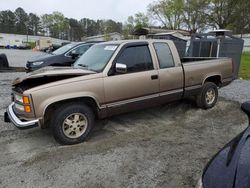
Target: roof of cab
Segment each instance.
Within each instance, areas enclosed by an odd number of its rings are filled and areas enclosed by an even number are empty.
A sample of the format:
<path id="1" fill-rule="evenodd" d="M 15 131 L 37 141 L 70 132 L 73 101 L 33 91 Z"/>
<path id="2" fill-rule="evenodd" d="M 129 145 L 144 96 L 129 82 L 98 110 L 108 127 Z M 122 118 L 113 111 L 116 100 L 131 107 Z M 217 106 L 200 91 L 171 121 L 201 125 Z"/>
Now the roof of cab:
<path id="1" fill-rule="evenodd" d="M 154 39 L 147 39 L 139 40 L 135 40 L 131 39 L 133 40 L 124 40 L 110 41 L 99 43 L 100 44 L 109 44 L 118 45 L 126 43 L 131 43 L 146 42 L 163 42 L 170 41 L 170 40 Z"/>

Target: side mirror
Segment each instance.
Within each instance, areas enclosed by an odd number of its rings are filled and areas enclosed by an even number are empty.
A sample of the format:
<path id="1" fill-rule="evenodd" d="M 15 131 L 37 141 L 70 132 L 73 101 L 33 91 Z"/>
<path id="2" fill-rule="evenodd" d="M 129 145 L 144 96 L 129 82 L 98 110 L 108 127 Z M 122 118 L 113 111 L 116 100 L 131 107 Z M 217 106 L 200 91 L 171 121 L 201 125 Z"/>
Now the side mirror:
<path id="1" fill-rule="evenodd" d="M 127 73 L 127 65 L 119 63 L 116 63 L 115 65 L 116 73 L 121 73 L 122 74 Z"/>
<path id="2" fill-rule="evenodd" d="M 71 55 L 72 59 L 77 59 L 75 58 L 79 57 L 79 54 L 74 50 L 70 52 L 70 57 Z"/>
<path id="3" fill-rule="evenodd" d="M 248 115 L 249 119 L 250 122 L 250 101 L 246 102 L 244 102 L 241 106 L 242 111 L 246 113 Z"/>

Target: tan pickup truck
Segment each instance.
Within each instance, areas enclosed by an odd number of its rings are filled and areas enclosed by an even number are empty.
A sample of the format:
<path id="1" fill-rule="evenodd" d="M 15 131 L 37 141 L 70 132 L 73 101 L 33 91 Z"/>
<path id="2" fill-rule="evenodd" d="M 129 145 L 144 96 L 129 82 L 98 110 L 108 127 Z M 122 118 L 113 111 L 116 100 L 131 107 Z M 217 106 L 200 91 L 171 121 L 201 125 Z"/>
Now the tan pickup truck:
<path id="1" fill-rule="evenodd" d="M 144 108 L 151 106 L 191 97 L 195 99 L 199 107 L 205 109 L 213 107 L 217 101 L 218 93 L 218 88 L 230 83 L 232 79 L 233 67 L 232 60 L 228 58 L 188 58 L 180 59 L 176 48 L 172 41 L 164 40 L 130 40 L 128 41 L 114 41 L 97 44 L 92 47 L 70 68 L 44 68 L 17 79 L 13 82 L 13 101 L 9 106 L 5 115 L 5 121 L 11 121 L 19 128 L 28 128 L 36 126 L 43 128 L 51 126 L 55 139 L 62 144 L 73 144 L 81 142 L 86 138 L 95 124 L 95 120 L 105 118 L 117 114 Z"/>

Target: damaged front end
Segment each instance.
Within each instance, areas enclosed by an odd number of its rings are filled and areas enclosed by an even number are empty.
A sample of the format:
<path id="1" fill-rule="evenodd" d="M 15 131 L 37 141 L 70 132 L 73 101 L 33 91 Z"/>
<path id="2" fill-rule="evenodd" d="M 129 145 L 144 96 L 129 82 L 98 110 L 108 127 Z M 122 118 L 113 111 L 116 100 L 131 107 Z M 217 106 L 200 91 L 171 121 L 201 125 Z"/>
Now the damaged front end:
<path id="1" fill-rule="evenodd" d="M 95 72 L 87 70 L 64 67 L 46 67 L 33 72 L 28 74 L 23 77 L 15 79 L 12 84 L 13 88 L 16 92 L 22 92 L 29 89 L 42 85 L 58 81 L 76 77 L 95 73 Z"/>
<path id="2" fill-rule="evenodd" d="M 96 72 L 81 69 L 67 68 L 63 68 L 46 68 L 38 70 L 24 76 L 25 77 L 18 78 L 13 81 L 12 88 L 12 103 L 8 107 L 5 114 L 4 118 L 5 122 L 11 122 L 17 127 L 21 129 L 31 128 L 34 127 L 39 126 L 39 119 L 36 118 L 35 109 L 32 98 L 32 93 L 29 93 L 28 90 L 39 86 L 48 84 L 50 83 L 68 79 L 85 75 L 93 74 Z"/>

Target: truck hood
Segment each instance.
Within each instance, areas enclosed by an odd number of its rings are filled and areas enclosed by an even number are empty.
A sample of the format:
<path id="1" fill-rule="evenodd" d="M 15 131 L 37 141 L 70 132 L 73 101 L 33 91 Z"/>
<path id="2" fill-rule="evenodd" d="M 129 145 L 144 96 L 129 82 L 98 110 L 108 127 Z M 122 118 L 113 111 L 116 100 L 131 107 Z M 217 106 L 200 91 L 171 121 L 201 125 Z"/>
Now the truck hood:
<path id="1" fill-rule="evenodd" d="M 66 79 L 67 79 L 80 76 L 92 74 L 93 74 L 97 73 L 92 71 L 70 67 L 45 67 L 35 71 L 27 74 L 22 77 L 17 78 L 12 82 L 13 87 L 21 87 L 23 91 L 24 90 L 41 85 Z"/>

